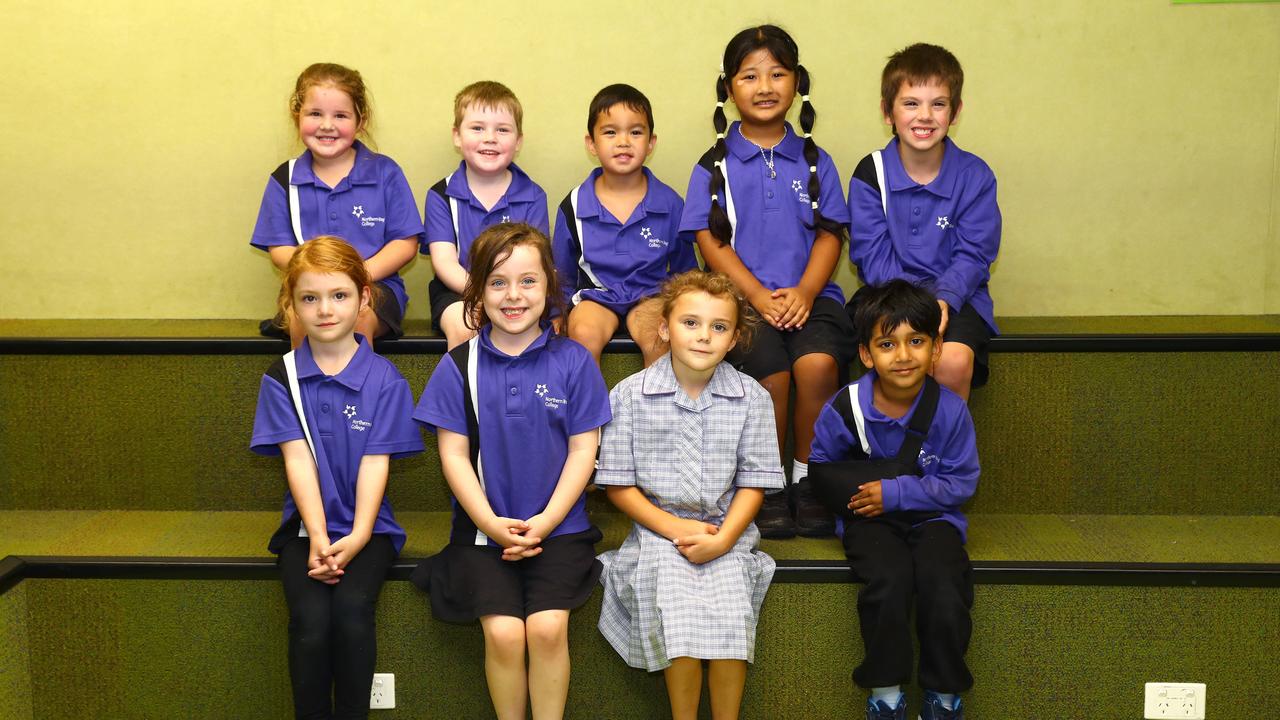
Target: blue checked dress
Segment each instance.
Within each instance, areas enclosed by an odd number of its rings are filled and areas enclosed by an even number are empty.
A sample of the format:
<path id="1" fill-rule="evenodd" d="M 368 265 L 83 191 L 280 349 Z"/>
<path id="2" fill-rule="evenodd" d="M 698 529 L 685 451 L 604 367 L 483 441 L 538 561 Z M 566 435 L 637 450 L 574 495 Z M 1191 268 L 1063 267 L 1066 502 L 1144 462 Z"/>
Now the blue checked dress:
<path id="1" fill-rule="evenodd" d="M 722 362 L 697 400 L 690 399 L 675 380 L 668 354 L 649 368 L 620 382 L 610 394 L 614 420 L 604 427 L 596 485 L 638 486 L 654 505 L 676 516 L 721 524 L 739 486 L 776 490 L 784 487 L 771 400 L 757 381 Z M 637 524 L 618 550 L 602 553 L 604 595 L 598 628 L 628 665 L 653 671 L 665 669 L 675 657 L 753 660 L 758 613 L 776 567 L 772 558 L 757 549 L 759 534 L 754 524 L 748 526 L 729 553 L 699 566 L 682 557 L 671 541 Z"/>

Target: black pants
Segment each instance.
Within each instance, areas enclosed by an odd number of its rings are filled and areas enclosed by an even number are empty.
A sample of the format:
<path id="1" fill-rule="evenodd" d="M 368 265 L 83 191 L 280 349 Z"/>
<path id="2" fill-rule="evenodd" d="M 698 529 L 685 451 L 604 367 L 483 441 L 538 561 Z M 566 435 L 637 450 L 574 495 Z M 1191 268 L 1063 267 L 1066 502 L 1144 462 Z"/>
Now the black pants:
<path id="1" fill-rule="evenodd" d="M 310 578 L 307 574 L 309 539 L 302 536 L 289 541 L 281 550 L 278 561 L 289 611 L 289 666 L 296 718 L 300 720 L 367 719 L 376 654 L 374 606 L 395 555 L 394 547 L 388 536 L 375 534 L 359 554 L 347 565 L 339 583 L 330 586 Z"/>
<path id="2" fill-rule="evenodd" d="M 866 688 L 906 684 L 911 679 L 912 647 L 909 624 L 913 594 L 916 601 L 916 626 L 920 644 L 919 683 L 922 688 L 945 693 L 958 693 L 969 689 L 974 682 L 964 659 L 970 639 L 973 591 L 971 566 L 958 530 L 946 521 L 930 521 L 913 528 L 908 522 L 890 515 L 846 524 L 843 542 L 851 569 L 865 584 L 857 599 L 864 653 L 863 662 L 853 672 L 854 683 Z"/>

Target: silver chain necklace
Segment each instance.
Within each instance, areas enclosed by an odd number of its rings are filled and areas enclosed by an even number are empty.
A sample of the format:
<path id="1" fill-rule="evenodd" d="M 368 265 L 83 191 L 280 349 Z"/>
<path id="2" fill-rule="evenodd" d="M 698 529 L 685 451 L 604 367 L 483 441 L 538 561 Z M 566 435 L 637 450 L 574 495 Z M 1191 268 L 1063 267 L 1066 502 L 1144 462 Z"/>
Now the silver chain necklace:
<path id="1" fill-rule="evenodd" d="M 774 160 L 774 151 L 777 145 L 781 143 L 781 139 L 777 144 L 768 148 L 768 153 L 766 156 L 764 147 L 756 145 L 760 152 L 761 156 L 769 170 L 771 180 L 776 178 L 776 174 Z M 755 143 L 746 138 L 741 129 L 741 125 L 739 125 L 739 133 L 741 137 L 749 142 Z M 787 134 L 787 130 L 784 125 L 784 140 Z"/>

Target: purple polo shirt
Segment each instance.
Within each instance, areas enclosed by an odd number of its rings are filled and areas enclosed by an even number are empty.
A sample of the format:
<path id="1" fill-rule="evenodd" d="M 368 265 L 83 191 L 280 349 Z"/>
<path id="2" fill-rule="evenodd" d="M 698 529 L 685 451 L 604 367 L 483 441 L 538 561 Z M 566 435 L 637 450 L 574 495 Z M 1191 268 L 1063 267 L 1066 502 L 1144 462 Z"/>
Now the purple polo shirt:
<path id="1" fill-rule="evenodd" d="M 334 235 L 348 242 L 366 260 L 382 249 L 391 240 L 420 237 L 423 227 L 410 186 L 399 166 L 390 158 L 373 152 L 357 140 L 355 162 L 348 176 L 331 189 L 314 175 L 310 150 L 299 157 L 294 167 L 290 183 L 297 187 L 302 235 L 307 239 L 322 235 Z M 251 246 L 264 250 L 272 246 L 297 245 L 290 220 L 288 192 L 269 177 L 251 240 Z M 397 273 L 381 280 L 394 293 L 403 313 L 409 299 L 402 278 Z"/>
<path id="2" fill-rule="evenodd" d="M 413 401 L 408 384 L 391 362 L 374 353 L 366 339 L 357 333 L 358 349 L 346 367 L 335 376 L 324 375 L 313 359 L 308 340 L 304 340 L 295 353 L 300 395 L 317 457 L 319 483 L 328 531 L 332 541 L 349 534 L 353 527 L 359 466 L 364 456 L 386 454 L 396 459 L 424 451 L 421 433 L 411 420 Z M 250 448 L 261 455 L 281 455 L 279 444 L 305 438 L 288 386 L 283 361 L 279 359 L 262 379 Z M 383 496 L 372 533 L 389 535 L 398 554 L 405 541 L 405 532 L 395 521 L 389 501 Z M 288 522 L 297 511 L 291 494 L 286 490 L 282 522 Z"/>
<path id="3" fill-rule="evenodd" d="M 924 476 L 905 475 L 881 480 L 884 511 L 921 511 L 942 512 L 942 519 L 954 525 L 959 530 L 963 541 L 967 534 L 967 520 L 960 508 L 975 492 L 979 477 L 979 465 L 974 426 L 966 404 L 958 395 L 942 387 L 935 416 L 918 458 Z M 895 458 L 905 436 L 908 423 L 923 393 L 918 394 L 909 412 L 901 418 L 889 418 L 873 406 L 873 387 L 877 374 L 873 369 L 839 392 L 844 393 L 852 389 L 856 394 L 856 407 L 861 409 L 868 444 L 867 453 L 872 460 Z M 859 437 L 850 430 L 834 406 L 835 397 L 823 407 L 815 424 L 810 462 L 834 462 L 850 459 L 854 448 L 861 445 Z"/>
<path id="4" fill-rule="evenodd" d="M 477 353 L 477 409 L 485 492 L 495 515 L 525 520 L 543 511 L 554 492 L 567 457 L 569 437 L 604 426 L 611 418 L 607 389 L 599 369 L 589 352 L 574 340 L 552 335 L 549 326 L 521 355 L 512 357 L 495 348 L 489 337 L 492 326 L 486 325 L 472 342 L 471 353 Z M 412 417 L 431 431 L 440 428 L 467 435 L 462 373 L 449 355 L 445 355 L 435 369 Z M 583 493 L 550 536 L 586 531 L 590 526 Z M 454 520 L 463 511 L 454 499 Z"/>
<path id="5" fill-rule="evenodd" d="M 597 167 L 578 188 L 576 216 L 581 225 L 581 248 L 573 242 L 570 231 L 573 218 L 565 217 L 563 204 L 557 211 L 553 246 L 553 253 L 566 302 L 570 307 L 585 299 L 608 306 L 617 313 L 624 314 L 640 300 L 657 293 L 661 285 L 668 277 L 697 267 L 693 234 L 678 232 L 684 202 L 676 192 L 656 178 L 648 168 L 642 169 L 648 182 L 645 195 L 630 217 L 621 221 L 600 203 L 594 185 L 604 171 Z"/>
<path id="6" fill-rule="evenodd" d="M 512 176 L 508 189 L 491 209 L 486 209 L 469 189 L 464 160 L 453 173 L 443 180 L 444 195 L 439 194 L 440 183 L 427 192 L 425 202 L 425 232 L 420 243 L 420 254 L 429 254 L 429 244 L 435 242 L 449 242 L 457 247 L 460 266 L 469 270 L 469 248 L 476 237 L 487 227 L 503 222 L 522 222 L 533 226 L 545 235 L 549 234 L 547 199 L 545 192 L 514 163 L 509 166 Z M 449 198 L 457 200 L 457 234 Z"/>
<path id="7" fill-rule="evenodd" d="M 995 175 L 984 161 L 945 138 L 943 160 L 938 176 L 925 186 L 913 181 L 903 167 L 897 138 L 892 139 L 882 152 L 888 207 L 887 220 L 871 155 L 860 162 L 849 183 L 849 209 L 851 221 L 850 255 L 864 283 L 878 285 L 899 277 L 929 287 L 956 312 L 967 304 L 972 305 L 994 334 L 998 332 L 988 287 L 990 268 L 999 250 L 1002 219 L 997 203 Z"/>
<path id="8" fill-rule="evenodd" d="M 776 177 L 772 178 L 764 157 L 769 153 L 740 135 L 739 122 L 734 122 L 726 133 L 728 184 L 734 210 L 735 228 L 732 243 L 735 252 L 760 283 L 770 289 L 797 286 L 807 265 L 816 234 L 808 189 L 810 170 L 803 156 L 804 141 L 788 123 L 785 138 L 774 148 L 773 160 Z M 707 229 L 710 204 L 711 153 L 707 152 L 692 171 L 679 230 L 692 233 Z M 823 218 L 847 225 L 848 213 L 838 172 L 830 156 L 819 148 L 817 171 L 820 186 L 819 209 Z M 844 296 L 838 284 L 829 281 L 821 294 L 843 304 Z M 723 208 L 727 201 L 722 197 L 720 203 Z"/>

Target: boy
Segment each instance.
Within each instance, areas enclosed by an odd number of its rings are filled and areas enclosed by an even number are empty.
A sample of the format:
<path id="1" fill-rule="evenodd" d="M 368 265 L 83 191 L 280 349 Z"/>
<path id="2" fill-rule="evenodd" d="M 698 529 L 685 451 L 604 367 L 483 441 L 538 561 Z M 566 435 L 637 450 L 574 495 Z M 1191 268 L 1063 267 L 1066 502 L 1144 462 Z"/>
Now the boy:
<path id="1" fill-rule="evenodd" d="M 981 159 L 958 148 L 947 136 L 962 107 L 963 70 L 954 55 L 938 45 L 915 44 L 891 56 L 882 74 L 881 109 L 895 136 L 886 147 L 863 158 L 850 180 L 849 201 L 851 220 L 850 256 L 864 284 L 878 285 L 899 277 L 929 287 L 937 296 L 942 315 L 942 350 L 935 368 L 935 379 L 967 401 L 971 388 L 983 385 L 988 377 L 987 346 L 992 335 L 998 334 L 987 282 L 999 248 L 1001 227 L 994 174 Z M 855 294 L 846 307 L 852 318 L 861 299 Z"/>
<path id="2" fill-rule="evenodd" d="M 697 267 L 692 233 L 678 233 L 683 207 L 681 196 L 656 178 L 643 164 L 656 143 L 652 106 L 646 96 L 631 85 L 615 84 L 601 89 L 590 103 L 585 141 L 588 152 L 601 163 L 582 184 L 572 190 L 558 208 L 552 248 L 569 313 L 567 327 L 568 336 L 586 346 L 599 364 L 602 350 L 622 323 L 640 348 L 646 368 L 666 351 L 658 336 L 660 310 L 654 297 L 667 277 Z"/>
<path id="3" fill-rule="evenodd" d="M 453 142 L 463 159 L 455 171 L 429 189 L 425 203 L 425 232 L 419 251 L 431 257 L 434 274 L 429 289 L 433 328 L 444 333 L 450 350 L 476 334 L 464 324 L 461 298 L 470 265 L 469 249 L 476 236 L 487 227 L 502 222 L 525 222 L 546 234 L 549 228 L 546 193 L 512 162 L 522 146 L 522 106 L 510 89 L 498 82 L 480 81 L 463 88 L 454 99 Z"/>
<path id="4" fill-rule="evenodd" d="M 852 672 L 855 683 L 871 691 L 866 716 L 870 719 L 905 718 L 905 700 L 900 685 L 911 678 L 912 653 L 909 623 L 914 594 L 920 648 L 919 681 L 925 692 L 922 720 L 963 718 L 959 695 L 974 683 L 964 660 L 971 631 L 972 583 L 970 562 L 964 547 L 967 522 L 959 507 L 975 493 L 979 471 L 974 429 L 965 401 L 933 380 L 928 374 L 943 351 L 938 331 L 943 311 L 932 294 L 901 279 L 883 286 L 865 286 L 855 316 L 861 361 L 870 371 L 826 403 L 816 422 L 810 473 L 820 494 L 837 490 L 843 518 L 843 544 L 852 571 L 865 584 L 857 599 L 864 650 L 863 662 Z"/>

